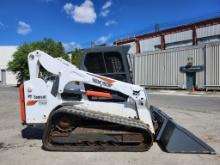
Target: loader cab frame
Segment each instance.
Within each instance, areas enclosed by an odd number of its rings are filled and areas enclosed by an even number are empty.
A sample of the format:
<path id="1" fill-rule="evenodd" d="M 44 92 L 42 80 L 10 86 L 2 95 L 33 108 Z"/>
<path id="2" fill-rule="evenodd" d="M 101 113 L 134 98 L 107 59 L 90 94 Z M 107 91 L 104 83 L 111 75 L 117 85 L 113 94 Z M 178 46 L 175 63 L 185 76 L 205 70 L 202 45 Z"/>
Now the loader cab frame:
<path id="1" fill-rule="evenodd" d="M 122 81 L 130 83 L 133 83 L 132 74 L 129 65 L 128 58 L 127 54 L 129 49 L 129 46 L 98 46 L 100 47 L 96 47 L 83 50 L 83 54 L 81 58 L 80 65 L 80 69 L 83 70 L 93 73 L 108 77 Z"/>

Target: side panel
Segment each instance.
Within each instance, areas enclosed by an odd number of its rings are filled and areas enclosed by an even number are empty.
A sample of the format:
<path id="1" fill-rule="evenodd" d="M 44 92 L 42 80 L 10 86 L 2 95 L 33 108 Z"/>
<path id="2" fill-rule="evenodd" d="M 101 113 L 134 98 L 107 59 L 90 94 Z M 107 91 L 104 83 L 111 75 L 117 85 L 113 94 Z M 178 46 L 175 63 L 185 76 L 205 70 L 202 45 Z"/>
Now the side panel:
<path id="1" fill-rule="evenodd" d="M 51 89 L 42 79 L 34 78 L 24 83 L 25 102 L 26 118 L 26 122 L 27 124 L 40 123 L 46 123 L 48 117 L 51 111 L 57 106 L 61 104 L 61 101 L 53 96 L 51 93 Z"/>

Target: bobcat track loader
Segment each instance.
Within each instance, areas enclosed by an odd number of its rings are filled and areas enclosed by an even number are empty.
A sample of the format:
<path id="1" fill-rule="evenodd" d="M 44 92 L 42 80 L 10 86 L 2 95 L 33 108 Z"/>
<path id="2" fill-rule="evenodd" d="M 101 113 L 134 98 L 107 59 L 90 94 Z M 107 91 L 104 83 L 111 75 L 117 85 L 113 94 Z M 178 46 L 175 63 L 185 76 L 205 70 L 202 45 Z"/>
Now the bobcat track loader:
<path id="1" fill-rule="evenodd" d="M 24 82 L 20 87 L 20 111 L 22 123 L 28 125 L 45 124 L 44 134 L 42 139 L 43 143 L 43 149 L 51 151 L 144 151 L 148 151 L 155 141 L 162 149 L 167 152 L 178 153 L 192 153 L 215 154 L 213 149 L 187 130 L 177 124 L 168 116 L 156 107 L 149 105 L 146 91 L 143 87 L 85 71 L 79 69 L 70 63 L 60 58 L 54 58 L 40 50 L 36 50 L 28 55 L 28 61 L 30 80 Z M 41 74 L 40 68 L 42 68 L 49 74 Z M 97 65 L 95 62 L 91 65 Z"/>

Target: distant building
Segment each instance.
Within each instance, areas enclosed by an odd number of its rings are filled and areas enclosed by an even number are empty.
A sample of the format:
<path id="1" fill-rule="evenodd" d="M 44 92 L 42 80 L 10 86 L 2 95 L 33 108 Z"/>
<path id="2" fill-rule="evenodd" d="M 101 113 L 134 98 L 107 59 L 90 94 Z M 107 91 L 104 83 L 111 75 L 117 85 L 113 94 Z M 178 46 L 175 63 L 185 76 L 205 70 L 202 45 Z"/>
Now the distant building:
<path id="1" fill-rule="evenodd" d="M 219 17 L 211 19 L 205 20 L 198 22 L 182 25 L 167 29 L 160 30 L 159 25 L 155 26 L 155 32 L 145 34 L 136 36 L 134 37 L 121 39 L 114 42 L 115 45 L 130 45 L 130 48 L 129 53 L 140 53 L 149 51 L 162 50 L 173 48 L 186 46 L 203 44 L 204 43 L 208 43 L 216 41 L 220 41 L 220 17 Z"/>
<path id="2" fill-rule="evenodd" d="M 8 62 L 12 60 L 12 56 L 17 49 L 17 46 L 0 46 L 0 84 L 7 85 L 17 85 L 17 83 L 16 74 L 13 73 L 7 69 Z"/>
<path id="3" fill-rule="evenodd" d="M 207 90 L 211 89 L 214 90 L 220 90 L 220 17 L 182 25 L 167 29 L 160 29 L 159 25 L 155 25 L 155 32 L 140 35 L 115 41 L 113 45 L 130 45 L 129 53 L 131 57 L 132 68 L 135 84 L 141 85 L 150 88 L 176 88 L 192 90 L 192 89 Z"/>

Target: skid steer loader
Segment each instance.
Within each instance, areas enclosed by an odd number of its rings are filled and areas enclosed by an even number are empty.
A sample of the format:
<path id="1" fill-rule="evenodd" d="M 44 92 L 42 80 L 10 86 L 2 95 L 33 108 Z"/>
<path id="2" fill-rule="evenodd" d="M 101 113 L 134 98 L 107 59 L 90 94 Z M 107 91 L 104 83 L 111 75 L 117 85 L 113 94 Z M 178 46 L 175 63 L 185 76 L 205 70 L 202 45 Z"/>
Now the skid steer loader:
<path id="1" fill-rule="evenodd" d="M 168 116 L 156 107 L 149 105 L 147 94 L 144 88 L 140 86 L 81 70 L 70 63 L 60 58 L 54 58 L 42 51 L 37 50 L 28 54 L 28 61 L 30 80 L 24 82 L 20 87 L 20 111 L 22 123 L 28 126 L 40 124 L 45 124 L 44 134 L 42 139 L 43 143 L 43 149 L 51 151 L 127 151 L 146 151 L 150 149 L 154 141 L 158 143 L 162 150 L 173 153 L 191 153 L 216 154 L 213 149 L 187 130 L 177 124 Z M 95 66 L 98 62 L 89 61 Z M 40 71 L 43 67 L 44 74 Z"/>

